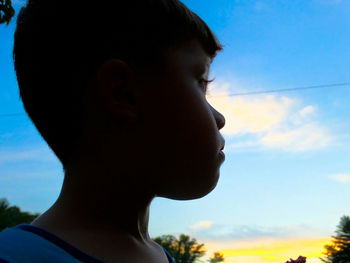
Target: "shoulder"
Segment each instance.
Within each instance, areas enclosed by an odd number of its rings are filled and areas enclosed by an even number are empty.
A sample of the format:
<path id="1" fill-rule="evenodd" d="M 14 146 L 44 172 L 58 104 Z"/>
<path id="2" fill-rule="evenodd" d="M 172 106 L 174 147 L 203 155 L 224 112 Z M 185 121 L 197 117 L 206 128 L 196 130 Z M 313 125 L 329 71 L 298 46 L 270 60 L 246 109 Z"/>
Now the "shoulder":
<path id="1" fill-rule="evenodd" d="M 54 263 L 63 262 L 80 262 L 69 256 L 66 252 L 40 236 L 30 232 L 22 229 L 21 227 L 26 225 L 18 225 L 18 226 L 6 229 L 0 232 L 0 263 L 6 262 L 7 263 L 42 262 L 50 262 Z"/>

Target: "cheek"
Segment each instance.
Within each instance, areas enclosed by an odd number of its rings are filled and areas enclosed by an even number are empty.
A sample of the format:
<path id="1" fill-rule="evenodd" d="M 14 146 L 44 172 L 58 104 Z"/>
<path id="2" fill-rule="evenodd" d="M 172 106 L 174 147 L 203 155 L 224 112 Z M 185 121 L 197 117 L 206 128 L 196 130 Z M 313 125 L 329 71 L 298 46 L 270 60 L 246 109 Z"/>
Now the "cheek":
<path id="1" fill-rule="evenodd" d="M 211 148 L 211 144 L 215 138 L 216 129 L 215 122 L 210 109 L 203 95 L 199 91 L 196 95 L 185 98 L 180 98 L 176 102 L 172 103 L 173 107 L 168 114 L 167 123 L 165 123 L 165 129 L 172 134 L 174 139 L 179 141 L 176 143 L 184 144 L 195 148 L 206 146 L 207 148 Z"/>
<path id="2" fill-rule="evenodd" d="M 197 96 L 192 96 L 185 98 L 180 98 L 163 107 L 170 107 L 160 113 L 162 117 L 159 121 L 156 141 L 160 152 L 164 153 L 163 160 L 164 165 L 174 166 L 178 167 L 180 171 L 189 170 L 193 172 L 208 168 L 213 165 L 218 146 L 217 135 L 217 130 L 215 122 L 208 104 L 202 94 L 197 94 Z"/>
<path id="3" fill-rule="evenodd" d="M 205 157 L 213 154 L 217 149 L 219 142 L 218 130 L 210 106 L 207 102 L 203 93 L 196 84 L 192 80 L 182 81 L 174 81 L 172 85 L 162 87 L 157 90 L 157 96 L 150 97 L 151 102 L 149 107 L 146 109 L 145 122 L 146 129 L 143 133 L 147 139 L 146 142 L 157 152 L 163 155 L 164 161 L 182 161 L 186 162 L 189 158 L 205 160 Z"/>

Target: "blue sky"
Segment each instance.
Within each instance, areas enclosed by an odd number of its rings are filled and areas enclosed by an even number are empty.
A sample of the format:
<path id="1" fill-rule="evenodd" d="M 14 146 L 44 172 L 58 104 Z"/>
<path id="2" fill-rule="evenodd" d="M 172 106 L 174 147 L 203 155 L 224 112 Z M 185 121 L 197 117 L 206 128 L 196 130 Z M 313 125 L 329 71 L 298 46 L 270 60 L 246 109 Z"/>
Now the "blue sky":
<path id="1" fill-rule="evenodd" d="M 151 236 L 186 233 L 206 244 L 209 251 L 220 250 L 224 252 L 228 262 L 278 262 L 303 254 L 309 256 L 309 262 L 319 262 L 317 256 L 323 251 L 322 247 L 334 230 L 341 216 L 350 213 L 350 135 L 350 86 L 245 96 L 228 96 L 236 93 L 350 82 L 350 2 L 339 0 L 276 1 L 222 0 L 187 0 L 183 2 L 201 16 L 211 27 L 225 47 L 213 63 L 211 73 L 217 80 L 211 85 L 208 99 L 226 118 L 226 126 L 222 131 L 226 141 L 226 160 L 221 169 L 221 177 L 216 189 L 203 199 L 189 201 L 176 201 L 157 198 L 152 205 L 150 224 Z M 0 195 L 27 211 L 42 212 L 54 202 L 59 192 L 63 177 L 62 167 L 26 116 L 0 118 Z M 24 112 L 18 93 L 11 57 L 14 27 L 14 20 L 9 26 L 0 28 L 0 114 Z M 21 4 L 16 2 L 17 11 Z"/>

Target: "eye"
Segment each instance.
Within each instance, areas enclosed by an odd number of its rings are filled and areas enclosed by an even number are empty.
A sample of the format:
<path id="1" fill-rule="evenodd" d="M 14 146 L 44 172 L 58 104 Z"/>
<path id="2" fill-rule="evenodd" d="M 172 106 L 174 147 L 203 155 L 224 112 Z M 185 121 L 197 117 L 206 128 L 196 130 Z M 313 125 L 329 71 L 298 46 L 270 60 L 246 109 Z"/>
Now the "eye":
<path id="1" fill-rule="evenodd" d="M 199 80 L 199 84 L 202 89 L 205 93 L 207 92 L 207 88 L 208 84 L 214 81 L 216 79 L 207 80 L 209 79 L 202 78 L 200 79 Z"/>

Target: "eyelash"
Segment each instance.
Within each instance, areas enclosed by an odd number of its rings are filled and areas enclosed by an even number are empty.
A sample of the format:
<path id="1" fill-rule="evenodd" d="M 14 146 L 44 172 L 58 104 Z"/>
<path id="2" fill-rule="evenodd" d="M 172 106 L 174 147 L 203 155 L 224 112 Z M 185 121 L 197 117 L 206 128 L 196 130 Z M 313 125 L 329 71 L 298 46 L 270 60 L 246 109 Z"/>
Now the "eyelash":
<path id="1" fill-rule="evenodd" d="M 201 87 L 205 92 L 207 89 L 207 85 L 215 80 L 216 79 L 207 80 L 209 79 L 201 78 L 199 81 Z"/>

